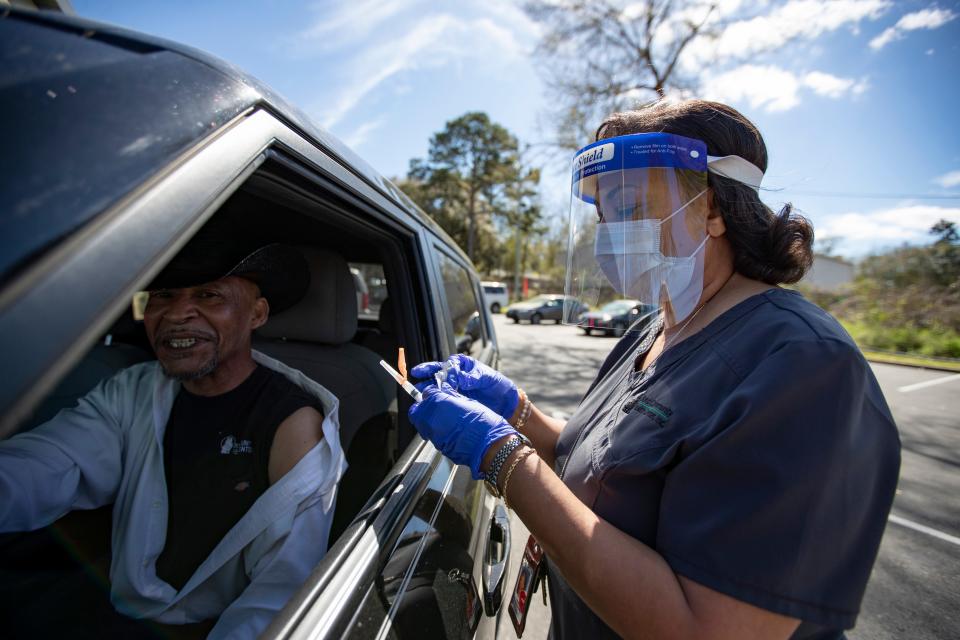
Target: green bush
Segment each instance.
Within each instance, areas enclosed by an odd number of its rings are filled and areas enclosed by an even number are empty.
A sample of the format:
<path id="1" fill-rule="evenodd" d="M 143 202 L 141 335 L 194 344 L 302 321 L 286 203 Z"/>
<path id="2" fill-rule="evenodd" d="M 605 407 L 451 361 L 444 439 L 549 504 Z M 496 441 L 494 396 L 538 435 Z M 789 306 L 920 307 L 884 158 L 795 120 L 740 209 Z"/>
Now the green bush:
<path id="1" fill-rule="evenodd" d="M 960 358 L 960 333 L 948 330 L 937 330 L 905 326 L 895 327 L 885 327 L 868 322 L 840 321 L 861 348 L 897 352 L 918 354 L 926 356 Z"/>

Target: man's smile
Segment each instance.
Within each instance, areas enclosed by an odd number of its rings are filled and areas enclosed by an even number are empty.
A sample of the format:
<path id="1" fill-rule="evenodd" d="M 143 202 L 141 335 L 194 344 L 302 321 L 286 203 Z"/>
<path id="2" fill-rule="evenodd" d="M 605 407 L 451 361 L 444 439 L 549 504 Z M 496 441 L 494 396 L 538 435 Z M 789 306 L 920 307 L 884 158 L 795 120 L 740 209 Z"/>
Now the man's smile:
<path id="1" fill-rule="evenodd" d="M 199 347 L 208 342 L 215 342 L 215 336 L 207 332 L 189 331 L 169 331 L 161 334 L 155 342 L 155 348 L 158 352 L 165 351 L 168 353 L 180 355 L 187 355 L 197 347 Z"/>

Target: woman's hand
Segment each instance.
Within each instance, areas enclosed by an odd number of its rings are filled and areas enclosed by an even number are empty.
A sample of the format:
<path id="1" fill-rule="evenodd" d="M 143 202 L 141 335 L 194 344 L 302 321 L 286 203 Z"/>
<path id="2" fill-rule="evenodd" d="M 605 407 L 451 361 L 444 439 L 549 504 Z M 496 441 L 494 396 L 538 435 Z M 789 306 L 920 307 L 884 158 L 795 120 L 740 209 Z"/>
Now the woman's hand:
<path id="1" fill-rule="evenodd" d="M 459 394 L 450 386 L 444 384 L 441 390 L 434 385 L 426 385 L 422 390 L 422 401 L 412 405 L 408 413 L 410 419 L 422 437 L 429 440 L 447 457 L 456 463 L 469 466 L 475 480 L 483 477 L 481 467 L 484 455 L 493 443 L 501 438 L 518 433 L 504 418 L 479 402 Z"/>
<path id="2" fill-rule="evenodd" d="M 457 354 L 449 357 L 446 361 L 452 365 L 447 374 L 447 383 L 463 395 L 479 402 L 508 420 L 513 416 L 519 403 L 519 393 L 515 384 L 508 378 L 494 369 L 475 360 L 468 356 Z M 432 378 L 434 374 L 442 369 L 442 364 L 438 362 L 427 362 L 416 366 L 409 372 L 413 378 Z M 417 385 L 421 391 L 430 386 L 429 382 Z"/>

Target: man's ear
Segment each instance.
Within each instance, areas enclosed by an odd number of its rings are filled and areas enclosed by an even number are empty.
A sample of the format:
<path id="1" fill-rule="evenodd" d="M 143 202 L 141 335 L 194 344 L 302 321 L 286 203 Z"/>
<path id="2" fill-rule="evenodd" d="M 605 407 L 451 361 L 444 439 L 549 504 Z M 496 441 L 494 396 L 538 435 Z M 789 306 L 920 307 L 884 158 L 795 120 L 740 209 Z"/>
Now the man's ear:
<path id="1" fill-rule="evenodd" d="M 259 296 L 254 301 L 252 318 L 251 319 L 251 329 L 254 330 L 264 325 L 268 319 L 269 315 L 269 304 L 266 298 Z"/>
<path id="2" fill-rule="evenodd" d="M 709 211 L 706 223 L 706 228 L 707 232 L 711 237 L 718 238 L 722 236 L 726 233 L 726 226 L 721 212 L 716 205 L 713 188 L 707 190 Z"/>

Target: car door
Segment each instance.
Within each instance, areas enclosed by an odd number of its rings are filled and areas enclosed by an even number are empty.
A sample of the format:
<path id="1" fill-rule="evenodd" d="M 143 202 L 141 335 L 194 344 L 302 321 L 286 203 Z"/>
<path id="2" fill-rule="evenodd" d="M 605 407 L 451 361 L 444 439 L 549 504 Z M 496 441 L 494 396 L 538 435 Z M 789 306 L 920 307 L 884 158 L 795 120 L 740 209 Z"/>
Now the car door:
<path id="1" fill-rule="evenodd" d="M 286 125 L 265 109 L 238 117 L 172 167 L 161 167 L 155 180 L 99 217 L 95 224 L 34 263 L 6 293 L 0 316 L 4 357 L 19 364 L 14 375 L 7 375 L 0 396 L 1 423 L 8 433 L 80 358 L 143 287 L 236 189 L 265 163 L 281 163 L 306 177 L 308 195 L 337 198 L 376 220 L 365 222 L 393 229 L 410 246 L 409 281 L 396 284 L 406 289 L 410 303 L 421 308 L 411 312 L 407 333 L 419 352 L 438 359 L 450 353 L 453 337 L 447 312 L 439 306 L 441 281 L 433 272 L 436 235 L 426 231 L 418 215 L 387 195 L 381 183 L 320 146 L 319 142 Z M 452 637 L 491 637 L 495 626 L 509 545 L 509 531 L 502 505 L 495 504 L 465 469 L 452 466 L 430 445 L 416 436 L 283 613 L 279 614 L 263 637 L 415 636 L 424 597 L 433 603 L 434 621 Z M 489 363 L 495 359 L 494 344 L 484 336 L 478 355 Z"/>
<path id="2" fill-rule="evenodd" d="M 372 509 L 383 503 L 367 524 L 362 513 L 348 529 L 324 564 L 313 586 L 308 585 L 269 630 L 274 637 L 304 638 L 331 637 L 372 638 L 398 637 L 493 638 L 503 607 L 511 540 L 509 519 L 502 501 L 493 498 L 465 467 L 453 465 L 430 444 L 416 438 L 368 505 Z M 455 352 L 469 320 L 479 309 L 479 286 L 474 274 L 449 243 L 425 231 L 420 238 L 423 261 L 430 265 L 430 293 L 440 340 L 438 359 Z M 485 321 L 482 340 L 474 342 L 471 353 L 486 364 L 496 364 L 496 343 L 487 334 Z"/>
<path id="3" fill-rule="evenodd" d="M 423 637 L 425 629 L 442 637 L 493 638 L 503 598 L 510 544 L 509 523 L 503 504 L 490 496 L 465 468 L 450 464 L 433 446 L 416 437 L 361 512 L 346 529 L 308 583 L 268 629 L 267 637 Z M 418 228 L 416 254 L 406 261 L 417 266 L 409 288 L 420 292 L 418 309 L 409 309 L 410 322 L 422 324 L 417 332 L 425 341 L 420 351 L 439 360 L 456 351 L 458 339 L 467 334 L 467 325 L 475 311 L 482 316 L 480 340 L 473 340 L 469 353 L 495 367 L 498 353 L 486 310 L 478 306 L 479 282 L 457 248 L 441 234 L 418 223 L 413 214 L 360 180 L 347 167 L 339 166 L 299 141 L 282 139 L 294 153 L 329 175 L 362 205 Z M 401 395 L 400 412 L 405 414 L 410 399 Z M 466 292 L 470 297 L 456 300 L 453 292 Z"/>
<path id="4" fill-rule="evenodd" d="M 557 299 L 551 299 L 545 304 L 542 312 L 544 319 L 555 320 L 559 320 L 561 316 L 563 306 L 561 300 Z"/>

